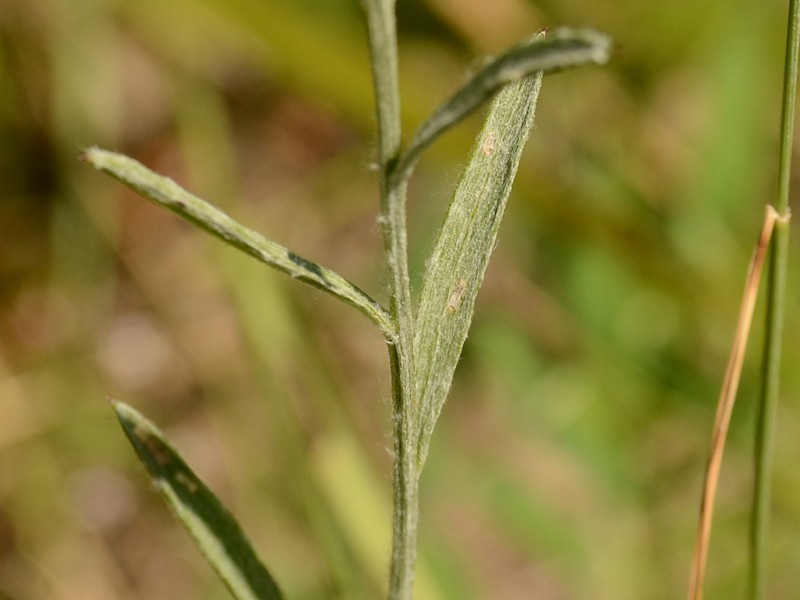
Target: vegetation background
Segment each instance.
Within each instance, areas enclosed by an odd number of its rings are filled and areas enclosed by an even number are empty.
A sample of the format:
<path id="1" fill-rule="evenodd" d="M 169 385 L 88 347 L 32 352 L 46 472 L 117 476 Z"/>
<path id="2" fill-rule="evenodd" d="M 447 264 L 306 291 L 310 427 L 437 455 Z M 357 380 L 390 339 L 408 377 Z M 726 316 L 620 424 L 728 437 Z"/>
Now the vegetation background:
<path id="1" fill-rule="evenodd" d="M 148 484 L 104 399 L 109 394 L 135 405 L 165 429 L 189 461 L 239 517 L 290 599 L 379 598 L 388 567 L 390 474 L 387 360 L 380 335 L 359 313 L 229 250 L 76 161 L 81 148 L 94 144 L 126 152 L 304 256 L 324 263 L 382 298 L 372 98 L 364 27 L 356 0 L 0 0 L 0 600 L 223 599 L 227 594 Z M 613 64 L 546 77 L 537 118 L 467 346 L 423 476 L 419 599 L 666 599 L 685 593 L 715 401 L 733 334 L 745 271 L 775 179 L 786 3 L 729 1 L 401 0 L 398 5 L 403 113 L 407 136 L 481 59 L 546 26 L 592 26 L 611 33 L 619 45 Z M 800 370 L 798 277 L 790 272 L 786 364 L 776 452 L 770 598 L 793 598 L 800 587 Z M 747 362 L 723 471 L 711 552 L 708 599 L 738 597 L 745 582 L 754 398 L 758 377 L 758 331 Z M 480 121 L 477 116 L 438 142 L 417 170 L 410 193 L 412 267 L 417 277 Z"/>

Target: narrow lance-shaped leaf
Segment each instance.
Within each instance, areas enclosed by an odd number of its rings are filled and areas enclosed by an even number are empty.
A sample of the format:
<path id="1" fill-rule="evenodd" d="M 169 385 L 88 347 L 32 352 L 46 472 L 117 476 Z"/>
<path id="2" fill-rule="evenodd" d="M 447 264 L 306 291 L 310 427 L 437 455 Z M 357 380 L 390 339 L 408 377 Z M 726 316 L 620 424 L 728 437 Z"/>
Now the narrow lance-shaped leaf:
<path id="1" fill-rule="evenodd" d="M 503 86 L 537 72 L 546 73 L 558 71 L 593 63 L 604 64 L 609 60 L 613 42 L 609 36 L 590 29 L 574 29 L 562 28 L 546 34 L 540 33 L 523 43 L 513 47 L 495 58 L 485 66 L 447 100 L 418 130 L 399 162 L 393 174 L 396 181 L 402 181 L 409 177 L 422 151 L 444 132 L 455 125 L 490 98 Z"/>
<path id="2" fill-rule="evenodd" d="M 126 156 L 97 148 L 90 148 L 82 155 L 83 159 L 99 170 L 109 175 L 144 197 L 167 208 L 222 240 L 255 258 L 306 283 L 323 290 L 356 307 L 379 326 L 389 340 L 394 340 L 396 334 L 393 320 L 381 305 L 353 284 L 335 272 L 299 256 L 283 246 L 265 238 L 258 233 L 242 225 L 217 208 L 185 190 L 169 178 L 156 174 L 137 161 Z"/>
<path id="3" fill-rule="evenodd" d="M 128 405 L 115 401 L 113 405 L 122 428 L 140 459 L 179 520 L 187 530 L 200 550 L 237 600 L 280 600 L 282 596 L 277 585 L 257 556 L 235 519 L 165 440 L 161 432 L 149 421 Z"/>
<path id="4" fill-rule="evenodd" d="M 427 264 L 419 305 L 414 344 L 416 363 L 417 397 L 420 403 L 420 435 L 418 445 L 419 467 L 424 463 L 432 430 L 444 403 L 473 315 L 475 298 L 483 280 L 490 255 L 495 245 L 499 227 L 524 145 L 532 125 L 542 77 L 540 73 L 509 86 L 501 91 L 493 102 L 484 126 L 475 143 L 470 160 L 457 187 L 454 198 Z"/>

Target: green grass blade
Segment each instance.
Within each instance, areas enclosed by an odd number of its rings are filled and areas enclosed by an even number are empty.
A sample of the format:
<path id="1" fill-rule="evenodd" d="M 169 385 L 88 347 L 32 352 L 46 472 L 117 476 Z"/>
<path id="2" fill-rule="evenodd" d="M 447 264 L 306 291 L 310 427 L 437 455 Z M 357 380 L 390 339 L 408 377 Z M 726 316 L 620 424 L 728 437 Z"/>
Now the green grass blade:
<path id="1" fill-rule="evenodd" d="M 454 126 L 489 99 L 504 86 L 537 72 L 548 73 L 592 63 L 605 64 L 610 57 L 612 42 L 610 36 L 591 30 L 560 29 L 548 34 L 538 34 L 526 42 L 513 47 L 497 57 L 484 67 L 448 99 L 418 130 L 395 171 L 397 181 L 408 179 L 421 152 L 446 130 Z"/>
<path id="2" fill-rule="evenodd" d="M 237 600 L 280 600 L 282 596 L 275 582 L 257 556 L 235 519 L 165 440 L 161 432 L 149 421 L 128 405 L 114 401 L 113 406 L 123 430 L 158 487 L 177 517 L 191 535 L 200 550 Z"/>
<path id="3" fill-rule="evenodd" d="M 523 149 L 533 123 L 542 74 L 538 73 L 503 89 L 492 103 L 487 119 L 472 151 L 472 155 L 457 188 L 444 223 L 427 264 L 420 300 L 414 344 L 416 363 L 417 398 L 420 403 L 420 433 L 418 449 L 419 466 L 424 463 L 431 434 L 445 400 L 473 316 L 475 299 L 496 240 L 499 227 Z"/>
<path id="4" fill-rule="evenodd" d="M 774 439 L 778 407 L 786 305 L 786 292 L 789 255 L 789 220 L 791 213 L 789 206 L 798 75 L 800 68 L 800 0 L 790 0 L 785 55 L 777 197 L 775 207 L 782 218 L 776 223 L 772 246 L 771 260 L 768 274 L 764 340 L 763 345 L 761 388 L 757 416 L 754 452 L 755 470 L 750 535 L 750 568 L 747 600 L 761 600 L 767 597 L 769 543 L 768 538 L 770 518 Z"/>
<path id="5" fill-rule="evenodd" d="M 242 225 L 217 208 L 185 190 L 169 178 L 156 174 L 137 161 L 126 156 L 97 148 L 90 148 L 82 155 L 82 159 L 101 171 L 111 176 L 142 196 L 165 207 L 220 239 L 262 262 L 295 278 L 327 292 L 357 308 L 379 326 L 388 339 L 395 339 L 395 329 L 393 320 L 378 302 L 340 275 L 311 261 L 299 256 L 283 246 L 267 239 L 258 233 Z"/>

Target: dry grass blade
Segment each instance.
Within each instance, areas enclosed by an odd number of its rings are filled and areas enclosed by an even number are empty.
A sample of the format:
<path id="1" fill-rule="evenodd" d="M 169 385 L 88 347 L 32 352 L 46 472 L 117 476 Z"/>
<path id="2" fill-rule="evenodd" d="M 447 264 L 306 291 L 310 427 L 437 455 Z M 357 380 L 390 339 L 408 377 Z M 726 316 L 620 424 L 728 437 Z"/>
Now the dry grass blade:
<path id="1" fill-rule="evenodd" d="M 780 218 L 776 210 L 771 206 L 767 206 L 765 218 L 755 252 L 750 264 L 734 339 L 717 407 L 712 434 L 711 446 L 702 493 L 695 551 L 691 572 L 688 599 L 693 600 L 702 600 L 714 503 L 726 438 L 740 378 L 743 359 L 750 330 L 765 258 L 776 220 Z"/>

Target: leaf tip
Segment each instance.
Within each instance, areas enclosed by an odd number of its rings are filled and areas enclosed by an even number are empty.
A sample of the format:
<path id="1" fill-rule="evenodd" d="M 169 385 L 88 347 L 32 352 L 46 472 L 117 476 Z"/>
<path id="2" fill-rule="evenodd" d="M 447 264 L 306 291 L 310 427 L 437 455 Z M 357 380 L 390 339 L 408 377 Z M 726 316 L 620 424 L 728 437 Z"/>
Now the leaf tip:
<path id="1" fill-rule="evenodd" d="M 90 165 L 99 171 L 109 172 L 113 172 L 115 166 L 119 169 L 121 155 L 108 150 L 103 149 L 97 146 L 91 146 L 86 148 L 79 154 L 78 159 Z"/>
<path id="2" fill-rule="evenodd" d="M 91 146 L 82 150 L 78 156 L 78 160 L 89 164 L 97 168 L 97 160 L 100 155 L 105 152 L 96 146 Z"/>
<path id="3" fill-rule="evenodd" d="M 125 403 L 116 399 L 116 398 L 109 396 L 107 400 L 118 418 L 127 422 L 133 421 L 138 415 L 134 409 Z"/>
<path id="4" fill-rule="evenodd" d="M 591 62 L 600 65 L 606 64 L 610 59 L 615 46 L 614 39 L 608 34 L 589 28 L 575 28 L 563 27 L 555 30 L 547 36 L 553 39 L 575 40 L 582 42 L 589 51 L 589 58 Z"/>

